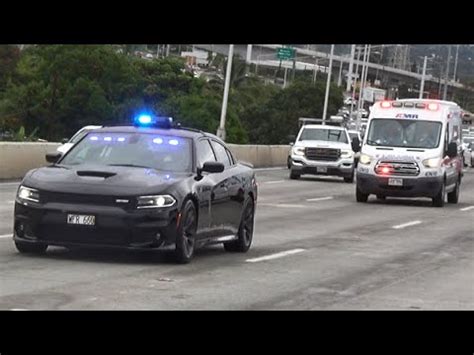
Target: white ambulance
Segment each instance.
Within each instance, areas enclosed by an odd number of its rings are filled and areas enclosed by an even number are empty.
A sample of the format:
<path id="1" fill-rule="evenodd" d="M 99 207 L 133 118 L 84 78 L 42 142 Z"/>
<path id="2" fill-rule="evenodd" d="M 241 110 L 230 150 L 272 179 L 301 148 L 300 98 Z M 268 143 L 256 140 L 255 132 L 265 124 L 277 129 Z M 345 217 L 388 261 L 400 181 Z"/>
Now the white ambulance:
<path id="1" fill-rule="evenodd" d="M 451 203 L 458 203 L 462 175 L 461 134 L 462 119 L 460 107 L 455 102 L 421 99 L 404 99 L 393 101 L 379 101 L 371 107 L 367 131 L 364 137 L 357 172 L 356 196 L 357 202 L 367 202 L 369 195 L 374 194 L 379 199 L 384 199 L 388 196 L 399 197 L 427 197 L 432 199 L 434 207 L 443 207 L 446 199 Z"/>

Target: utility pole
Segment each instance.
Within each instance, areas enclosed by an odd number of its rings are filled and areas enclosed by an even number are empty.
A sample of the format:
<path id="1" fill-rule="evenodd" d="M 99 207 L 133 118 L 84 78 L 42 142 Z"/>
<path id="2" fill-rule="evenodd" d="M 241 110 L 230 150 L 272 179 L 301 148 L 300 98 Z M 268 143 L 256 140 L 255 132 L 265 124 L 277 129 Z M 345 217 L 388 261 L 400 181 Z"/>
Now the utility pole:
<path id="1" fill-rule="evenodd" d="M 334 50 L 334 45 L 335 44 L 331 45 L 330 59 L 329 64 L 329 70 L 327 78 L 326 89 L 324 104 L 323 113 L 323 124 L 325 124 L 327 112 L 328 100 L 329 96 L 329 92 L 331 81 L 332 66 Z"/>
<path id="2" fill-rule="evenodd" d="M 232 65 L 234 45 L 232 43 L 229 47 L 229 51 L 228 56 L 226 73 L 223 100 L 219 127 L 217 131 L 217 136 L 223 140 L 227 139 L 226 138 L 226 132 L 225 127 L 228 98 L 230 83 Z"/>
<path id="3" fill-rule="evenodd" d="M 422 99 L 423 97 L 424 91 L 425 79 L 427 63 L 427 56 L 424 57 L 423 70 L 422 75 L 422 79 L 420 87 L 419 99 Z"/>

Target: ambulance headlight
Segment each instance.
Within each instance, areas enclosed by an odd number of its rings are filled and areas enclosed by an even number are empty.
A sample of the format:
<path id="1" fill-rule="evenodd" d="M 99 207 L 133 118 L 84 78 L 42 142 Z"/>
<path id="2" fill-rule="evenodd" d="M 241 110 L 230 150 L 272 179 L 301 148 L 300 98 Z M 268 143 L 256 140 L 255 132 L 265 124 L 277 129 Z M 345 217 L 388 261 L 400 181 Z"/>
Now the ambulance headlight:
<path id="1" fill-rule="evenodd" d="M 432 158 L 423 160 L 422 162 L 424 166 L 424 167 L 429 168 L 437 168 L 440 166 L 442 159 L 438 157 L 436 158 Z"/>
<path id="2" fill-rule="evenodd" d="M 371 163 L 372 159 L 372 157 L 368 155 L 365 154 L 361 154 L 360 158 L 359 159 L 359 163 L 366 165 L 369 165 Z"/>
<path id="3" fill-rule="evenodd" d="M 304 156 L 305 150 L 305 148 L 303 147 L 294 147 L 292 150 L 293 155 L 295 155 Z"/>

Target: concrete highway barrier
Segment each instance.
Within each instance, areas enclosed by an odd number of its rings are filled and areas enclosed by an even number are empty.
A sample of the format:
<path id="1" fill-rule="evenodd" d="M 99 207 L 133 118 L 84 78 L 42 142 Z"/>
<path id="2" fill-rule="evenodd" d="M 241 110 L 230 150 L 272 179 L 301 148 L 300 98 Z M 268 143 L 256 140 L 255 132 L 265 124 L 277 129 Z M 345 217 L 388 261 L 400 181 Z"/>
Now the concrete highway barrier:
<path id="1" fill-rule="evenodd" d="M 7 180 L 20 179 L 31 169 L 37 168 L 48 164 L 45 159 L 45 154 L 56 150 L 60 143 L 13 142 L 0 142 L 0 180 Z M 243 145 L 229 144 L 228 146 L 237 159 L 241 161 L 253 164 L 255 168 L 264 167 L 269 167 L 286 166 L 288 152 L 290 147 L 287 145 Z"/>

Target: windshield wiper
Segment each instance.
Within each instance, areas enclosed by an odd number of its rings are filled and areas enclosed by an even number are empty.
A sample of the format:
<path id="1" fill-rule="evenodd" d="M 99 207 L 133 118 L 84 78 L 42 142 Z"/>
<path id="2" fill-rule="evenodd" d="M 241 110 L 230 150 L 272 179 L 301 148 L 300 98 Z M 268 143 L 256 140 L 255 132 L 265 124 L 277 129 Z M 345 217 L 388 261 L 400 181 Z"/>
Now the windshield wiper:
<path id="1" fill-rule="evenodd" d="M 144 168 L 157 170 L 155 168 L 147 166 L 134 164 L 106 164 L 109 166 L 118 166 L 129 167 Z"/>

